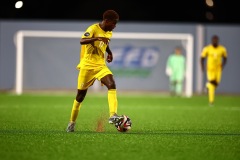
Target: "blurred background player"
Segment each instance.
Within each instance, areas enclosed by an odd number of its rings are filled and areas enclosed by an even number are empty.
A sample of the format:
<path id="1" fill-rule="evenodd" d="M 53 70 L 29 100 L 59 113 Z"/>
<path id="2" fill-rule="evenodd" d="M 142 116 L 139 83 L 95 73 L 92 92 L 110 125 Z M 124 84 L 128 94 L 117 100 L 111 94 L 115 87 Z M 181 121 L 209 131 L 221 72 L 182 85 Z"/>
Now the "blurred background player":
<path id="1" fill-rule="evenodd" d="M 169 77 L 169 84 L 171 96 L 172 95 L 182 96 L 183 84 L 185 73 L 185 58 L 182 53 L 182 49 L 181 47 L 177 47 L 173 50 L 175 51 L 168 57 L 166 65 L 166 73 Z"/>
<path id="2" fill-rule="evenodd" d="M 207 73 L 206 71 L 207 76 L 207 80 L 206 87 L 208 91 L 208 95 L 209 103 L 210 106 L 213 106 L 214 102 L 215 94 L 215 90 L 221 81 L 222 71 L 227 61 L 227 50 L 224 46 L 219 44 L 219 38 L 217 35 L 213 35 L 211 40 L 211 44 L 208 45 L 203 48 L 200 61 L 202 72 L 205 72 L 205 60 L 207 57 L 207 66 L 206 64 Z"/>
<path id="3" fill-rule="evenodd" d="M 124 118 L 117 115 L 117 110 L 118 106 L 116 86 L 114 78 L 112 73 L 106 65 L 106 60 L 109 64 L 113 60 L 113 56 L 111 51 L 109 47 L 110 38 L 112 37 L 112 31 L 116 26 L 119 19 L 118 13 L 113 10 L 108 10 L 103 13 L 103 19 L 101 23 L 93 24 L 87 28 L 80 41 L 81 47 L 80 63 L 78 64 L 77 69 L 79 70 L 77 90 L 77 94 L 74 100 L 71 112 L 70 121 L 68 124 L 66 131 L 69 132 L 74 132 L 75 128 L 76 122 L 81 105 L 86 95 L 88 88 L 93 85 L 93 84 L 96 79 L 100 81 L 104 85 L 108 88 L 108 95 L 109 115 L 110 113 L 109 122 L 110 124 L 114 124 Z M 108 54 L 105 61 L 105 55 L 106 51 Z"/>

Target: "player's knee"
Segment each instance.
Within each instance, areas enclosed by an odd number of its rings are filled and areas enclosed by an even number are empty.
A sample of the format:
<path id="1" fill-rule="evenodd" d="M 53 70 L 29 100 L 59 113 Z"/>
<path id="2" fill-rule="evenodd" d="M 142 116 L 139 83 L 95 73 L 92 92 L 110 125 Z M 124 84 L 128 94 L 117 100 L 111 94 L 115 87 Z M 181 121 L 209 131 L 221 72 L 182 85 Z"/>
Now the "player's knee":
<path id="1" fill-rule="evenodd" d="M 116 85 L 114 81 L 111 81 L 107 83 L 106 86 L 108 89 L 116 89 Z"/>
<path id="2" fill-rule="evenodd" d="M 81 102 L 84 100 L 86 93 L 78 93 L 76 97 L 76 101 Z"/>
<path id="3" fill-rule="evenodd" d="M 218 86 L 218 82 L 215 80 L 209 82 L 216 87 Z"/>

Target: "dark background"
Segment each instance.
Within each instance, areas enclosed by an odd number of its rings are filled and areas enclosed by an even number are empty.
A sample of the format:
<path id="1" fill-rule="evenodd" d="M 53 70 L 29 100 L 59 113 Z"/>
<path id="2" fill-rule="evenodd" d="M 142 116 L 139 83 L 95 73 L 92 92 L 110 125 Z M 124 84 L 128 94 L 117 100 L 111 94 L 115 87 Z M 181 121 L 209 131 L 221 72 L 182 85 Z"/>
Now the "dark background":
<path id="1" fill-rule="evenodd" d="M 76 21 L 85 20 L 98 20 L 102 18 L 102 13 L 108 9 L 114 9 L 119 13 L 121 21 L 152 22 L 178 22 L 182 23 L 186 22 L 203 23 L 235 23 L 240 24 L 240 9 L 237 0 L 213 0 L 214 4 L 214 7 L 208 7 L 205 2 L 205 0 L 163 0 L 159 1 L 145 0 L 144 1 L 140 0 L 90 0 L 84 1 L 80 0 L 76 1 L 70 0 L 21 0 L 25 3 L 21 9 L 15 9 L 14 7 L 16 0 L 5 0 L 1 1 L 0 12 L 0 19 L 11 20 L 11 19 L 28 20 L 72 20 Z"/>

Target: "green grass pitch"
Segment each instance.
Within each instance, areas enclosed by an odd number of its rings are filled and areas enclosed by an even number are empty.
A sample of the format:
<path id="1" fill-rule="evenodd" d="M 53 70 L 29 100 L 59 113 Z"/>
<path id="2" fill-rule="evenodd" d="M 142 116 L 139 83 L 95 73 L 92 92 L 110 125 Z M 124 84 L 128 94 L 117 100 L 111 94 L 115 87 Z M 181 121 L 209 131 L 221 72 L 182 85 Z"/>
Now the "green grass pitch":
<path id="1" fill-rule="evenodd" d="M 207 96 L 194 96 L 190 98 L 169 97 L 156 94 L 118 94 L 118 100 L 119 104 L 118 113 L 128 115 L 132 121 L 132 128 L 129 132 L 123 133 L 118 132 L 113 125 L 108 124 L 108 110 L 107 93 L 99 94 L 100 95 L 90 93 L 86 97 L 78 117 L 77 122 L 76 131 L 72 133 L 65 132 L 66 127 L 69 119 L 73 100 L 75 95 L 68 95 L 24 94 L 20 96 L 9 94 L 0 94 L 0 159 L 5 160 L 111 160 L 115 159 L 120 160 L 126 159 L 133 160 L 240 160 L 240 97 L 236 96 L 216 95 L 216 102 L 214 107 L 209 107 L 207 103 Z"/>

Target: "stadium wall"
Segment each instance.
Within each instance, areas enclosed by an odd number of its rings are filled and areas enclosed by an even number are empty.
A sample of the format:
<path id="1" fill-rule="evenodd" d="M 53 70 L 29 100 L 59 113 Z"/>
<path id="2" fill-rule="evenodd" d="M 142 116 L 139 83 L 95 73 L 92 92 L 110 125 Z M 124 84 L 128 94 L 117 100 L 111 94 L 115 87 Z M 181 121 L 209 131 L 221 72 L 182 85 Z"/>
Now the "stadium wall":
<path id="1" fill-rule="evenodd" d="M 114 32 L 133 32 L 156 33 L 179 33 L 190 34 L 194 37 L 193 70 L 193 89 L 195 93 L 200 92 L 201 88 L 205 84 L 203 84 L 205 77 L 201 75 L 199 68 L 199 53 L 202 47 L 210 42 L 212 34 L 216 34 L 220 36 L 220 42 L 226 46 L 229 53 L 229 57 L 227 65 L 224 70 L 221 84 L 217 91 L 218 93 L 240 94 L 240 81 L 238 80 L 240 77 L 240 72 L 238 72 L 240 65 L 239 61 L 240 57 L 239 50 L 240 52 L 240 25 L 212 25 L 208 24 L 178 23 L 143 23 L 119 22 L 119 23 Z M 18 30 L 40 30 L 63 31 L 83 31 L 91 24 L 95 22 L 91 21 L 77 22 L 51 21 L 0 21 L 0 91 L 12 91 L 15 87 L 16 63 L 16 48 L 14 38 L 14 36 Z M 70 79 L 66 78 L 65 83 L 75 83 L 76 79 L 72 78 Z M 75 68 L 76 63 L 66 59 L 65 64 L 72 64 Z M 76 40 L 77 49 L 73 51 L 78 55 L 79 40 Z M 163 75 L 163 81 L 166 81 L 166 75 Z M 122 84 L 118 84 L 119 89 L 124 86 Z M 63 72 L 68 77 L 70 77 L 67 72 Z M 43 81 L 47 77 L 42 77 Z M 198 31 L 200 27 L 201 32 Z M 73 90 L 74 88 L 68 88 Z"/>

